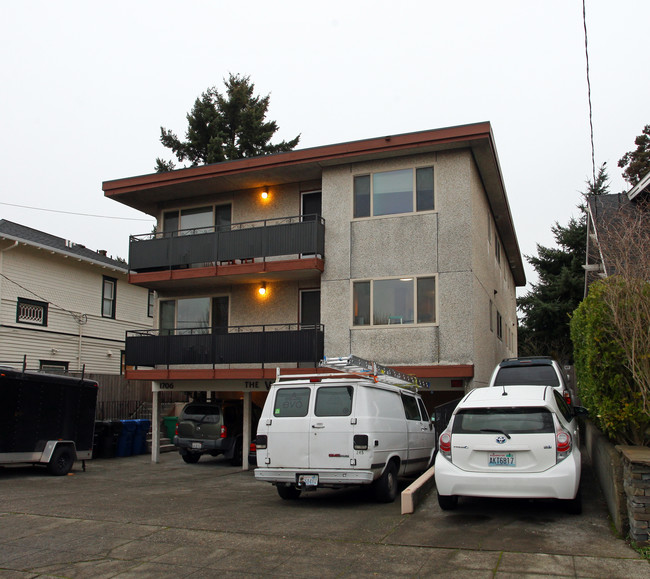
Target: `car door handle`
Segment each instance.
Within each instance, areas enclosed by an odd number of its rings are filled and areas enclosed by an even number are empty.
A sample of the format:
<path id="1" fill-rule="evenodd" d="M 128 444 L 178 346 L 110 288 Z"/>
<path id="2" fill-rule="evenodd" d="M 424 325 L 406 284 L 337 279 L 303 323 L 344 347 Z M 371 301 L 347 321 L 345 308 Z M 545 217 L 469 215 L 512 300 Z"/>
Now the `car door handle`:
<path id="1" fill-rule="evenodd" d="M 322 423 L 318 423 L 316 424 L 312 424 L 312 428 L 323 428 L 326 426 Z"/>

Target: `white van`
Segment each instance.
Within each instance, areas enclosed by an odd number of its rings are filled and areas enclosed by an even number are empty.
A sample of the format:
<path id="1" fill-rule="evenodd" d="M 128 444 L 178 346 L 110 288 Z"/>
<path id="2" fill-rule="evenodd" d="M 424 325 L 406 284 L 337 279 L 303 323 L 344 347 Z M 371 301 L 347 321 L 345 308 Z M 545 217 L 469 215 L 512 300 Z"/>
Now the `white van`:
<path id="1" fill-rule="evenodd" d="M 257 465 L 255 476 L 257 480 L 269 482 L 276 486 L 280 497 L 287 500 L 298 498 L 302 490 L 315 490 L 320 487 L 339 488 L 356 485 L 369 485 L 379 502 L 393 502 L 397 495 L 397 476 L 417 475 L 432 464 L 435 448 L 435 433 L 424 404 L 417 393 L 396 385 L 382 382 L 382 377 L 335 377 L 315 374 L 309 377 L 281 377 L 272 385 L 259 422 L 256 439 Z"/>

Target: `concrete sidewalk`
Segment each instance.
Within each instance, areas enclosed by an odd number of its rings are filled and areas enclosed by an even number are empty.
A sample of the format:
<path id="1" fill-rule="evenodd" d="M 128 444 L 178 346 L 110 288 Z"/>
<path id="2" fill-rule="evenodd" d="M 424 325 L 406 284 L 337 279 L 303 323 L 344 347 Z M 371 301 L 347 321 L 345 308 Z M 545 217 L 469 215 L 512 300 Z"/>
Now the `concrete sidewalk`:
<path id="1" fill-rule="evenodd" d="M 565 515 L 557 505 L 547 502 L 462 500 L 456 512 L 441 512 L 433 490 L 411 515 L 401 515 L 399 501 L 389 505 L 373 503 L 362 490 L 320 491 L 304 495 L 297 501 L 282 501 L 272 486 L 255 481 L 252 471 L 243 472 L 218 459 L 203 458 L 197 465 L 186 465 L 176 453 L 162 454 L 160 464 L 152 464 L 149 455 L 90 461 L 84 473 L 77 464 L 72 475 L 60 478 L 48 476 L 44 470 L 16 467 L 0 469 L 0 577 L 121 577 L 188 577 L 241 576 L 334 577 L 393 576 L 416 577 L 624 577 L 628 579 L 650 577 L 650 564 L 610 531 L 605 505 L 588 467 L 584 473 L 585 510 L 582 516 Z"/>

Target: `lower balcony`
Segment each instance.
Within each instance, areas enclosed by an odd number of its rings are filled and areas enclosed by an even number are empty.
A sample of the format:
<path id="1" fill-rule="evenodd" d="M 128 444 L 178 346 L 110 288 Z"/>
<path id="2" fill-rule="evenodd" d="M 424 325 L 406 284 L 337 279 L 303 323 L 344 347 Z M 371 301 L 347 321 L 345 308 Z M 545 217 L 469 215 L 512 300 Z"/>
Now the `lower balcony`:
<path id="1" fill-rule="evenodd" d="M 172 366 L 201 369 L 243 364 L 264 366 L 271 364 L 316 364 L 323 357 L 324 341 L 323 325 L 285 324 L 233 326 L 222 328 L 180 328 L 169 330 L 148 330 L 128 331 L 126 337 L 125 365 L 139 369 L 143 367 L 168 369 Z"/>

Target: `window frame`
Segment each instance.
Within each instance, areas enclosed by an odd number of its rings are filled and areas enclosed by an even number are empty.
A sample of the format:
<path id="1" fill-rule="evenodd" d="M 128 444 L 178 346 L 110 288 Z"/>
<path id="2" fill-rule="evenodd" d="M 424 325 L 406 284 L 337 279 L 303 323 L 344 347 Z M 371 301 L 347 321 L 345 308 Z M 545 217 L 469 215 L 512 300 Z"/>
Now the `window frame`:
<path id="1" fill-rule="evenodd" d="M 435 326 L 439 325 L 439 301 L 438 273 L 424 275 L 398 276 L 375 278 L 363 278 L 351 280 L 351 326 L 358 329 L 363 328 L 382 328 Z M 389 280 L 412 281 L 413 303 L 413 320 L 409 322 L 376 324 L 374 310 L 375 291 L 374 287 L 375 283 Z M 418 322 L 420 315 L 419 309 L 423 303 L 418 300 L 418 281 L 433 279 L 434 285 L 433 312 L 434 321 L 428 322 Z M 362 285 L 368 285 L 367 305 L 368 311 L 359 312 L 357 308 L 359 304 L 355 299 L 355 288 Z M 356 323 L 361 318 L 365 320 L 367 312 L 368 323 Z M 389 315 L 389 319 L 397 317 Z"/>
<path id="2" fill-rule="evenodd" d="M 16 305 L 16 323 L 32 325 L 43 327 L 47 327 L 48 323 L 48 302 L 39 301 L 27 298 L 22 298 L 18 297 Z M 21 318 L 20 312 L 23 305 L 40 308 L 43 310 L 42 321 L 29 321 Z"/>
<path id="3" fill-rule="evenodd" d="M 116 319 L 116 310 L 117 288 L 118 279 L 108 276 L 103 276 L 102 281 L 102 291 L 101 314 L 102 318 L 111 319 Z M 112 297 L 107 297 L 106 294 L 107 283 L 112 285 Z M 108 315 L 105 312 L 105 304 L 110 303 L 110 311 Z"/>
<path id="4" fill-rule="evenodd" d="M 155 297 L 154 290 L 150 289 L 148 291 L 147 312 L 147 316 L 148 318 L 152 318 L 154 317 L 155 307 L 154 309 L 155 303 Z"/>
<path id="5" fill-rule="evenodd" d="M 435 163 L 427 164 L 381 171 L 360 173 L 353 176 L 352 197 L 352 211 L 353 219 L 366 219 L 388 217 L 399 215 L 411 215 L 437 211 L 436 194 L 436 174 Z M 410 211 L 389 212 L 375 213 L 375 176 L 394 174 L 408 170 L 412 173 L 411 186 Z M 432 208 L 417 209 L 421 199 L 418 193 L 418 173 L 429 168 L 432 172 Z M 358 193 L 357 184 L 364 182 L 364 190 Z M 362 199 L 363 193 L 363 206 L 357 201 Z M 367 215 L 365 213 L 367 205 Z"/>

